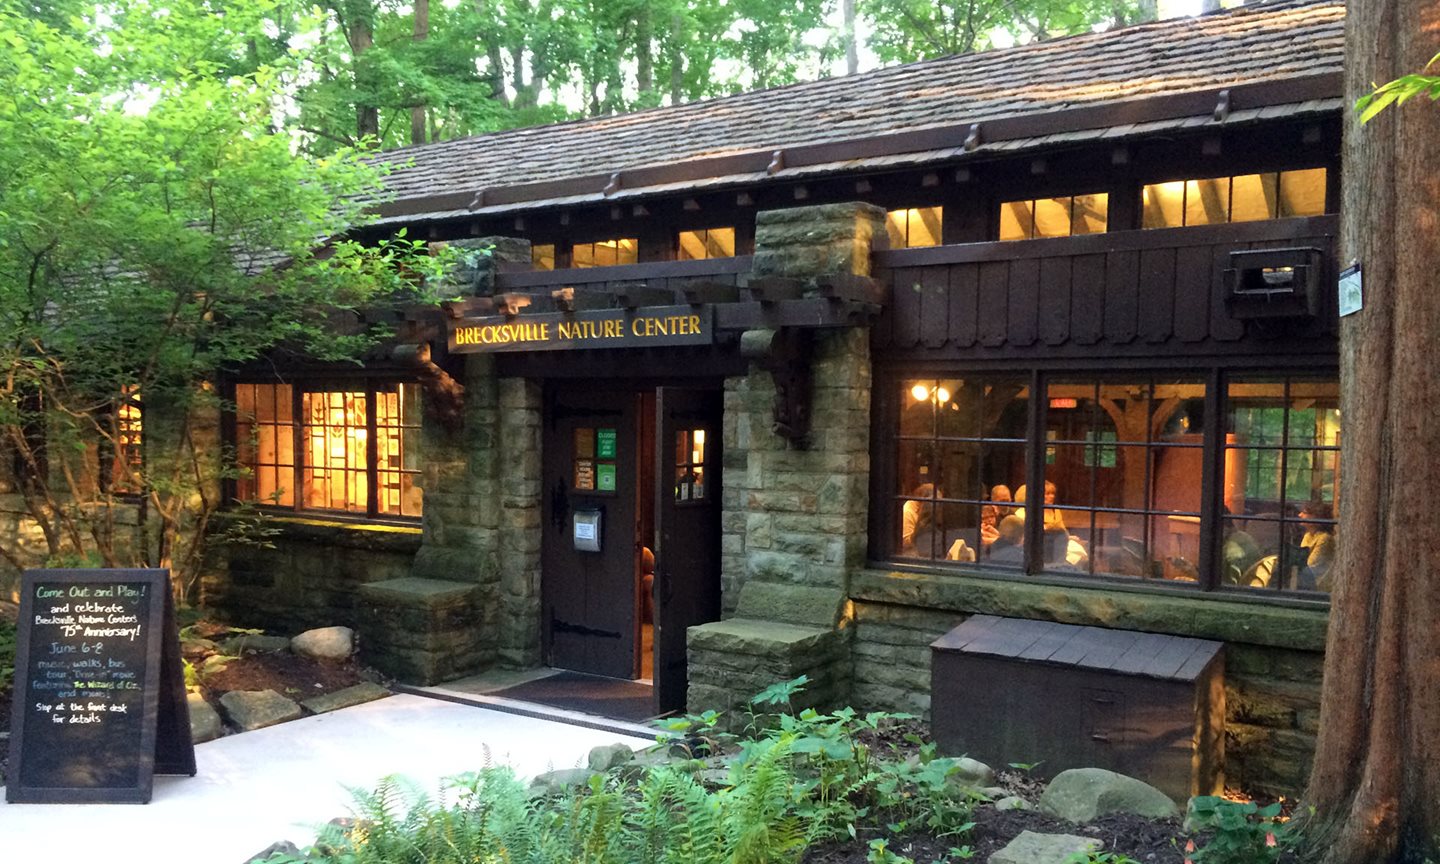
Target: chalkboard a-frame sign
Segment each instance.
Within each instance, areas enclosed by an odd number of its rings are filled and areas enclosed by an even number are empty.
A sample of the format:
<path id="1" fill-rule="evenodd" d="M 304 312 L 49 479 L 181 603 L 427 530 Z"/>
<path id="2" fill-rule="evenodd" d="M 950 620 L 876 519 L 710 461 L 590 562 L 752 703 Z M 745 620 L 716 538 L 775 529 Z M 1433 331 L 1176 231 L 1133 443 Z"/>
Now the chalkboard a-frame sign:
<path id="1" fill-rule="evenodd" d="M 22 579 L 6 800 L 11 803 L 149 803 L 155 773 L 193 776 L 196 772 L 168 571 L 160 569 L 112 570 L 31 570 Z"/>

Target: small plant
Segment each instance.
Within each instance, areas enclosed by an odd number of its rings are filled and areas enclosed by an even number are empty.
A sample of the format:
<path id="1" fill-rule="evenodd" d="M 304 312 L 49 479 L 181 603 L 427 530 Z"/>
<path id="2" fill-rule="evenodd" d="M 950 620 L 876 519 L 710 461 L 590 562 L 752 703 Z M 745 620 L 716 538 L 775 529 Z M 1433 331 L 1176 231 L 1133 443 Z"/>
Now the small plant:
<path id="1" fill-rule="evenodd" d="M 1200 796 L 1191 800 L 1190 820 L 1197 830 L 1214 832 L 1207 843 L 1192 852 L 1187 852 L 1187 860 L 1195 864 L 1275 864 L 1285 852 L 1295 847 L 1299 839 L 1294 827 L 1279 818 L 1281 806 L 1278 802 L 1262 808 L 1252 802 L 1236 802 L 1213 796 Z"/>
<path id="2" fill-rule="evenodd" d="M 866 860 L 868 864 L 914 864 L 913 859 L 900 855 L 889 850 L 887 839 L 879 838 L 870 841 Z"/>
<path id="3" fill-rule="evenodd" d="M 1066 864 L 1141 864 L 1141 862 L 1120 853 L 1106 852 L 1094 850 L 1087 852 L 1074 854 L 1067 860 Z"/>

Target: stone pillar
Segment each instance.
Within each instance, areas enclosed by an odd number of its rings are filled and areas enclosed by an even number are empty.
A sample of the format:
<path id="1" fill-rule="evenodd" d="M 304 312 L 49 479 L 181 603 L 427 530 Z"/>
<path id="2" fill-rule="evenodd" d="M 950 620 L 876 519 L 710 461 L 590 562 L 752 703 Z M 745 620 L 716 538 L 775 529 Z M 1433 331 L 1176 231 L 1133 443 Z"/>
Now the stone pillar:
<path id="1" fill-rule="evenodd" d="M 814 343 L 811 435 L 802 450 L 771 431 L 774 385 L 770 373 L 753 365 L 747 375 L 726 380 L 725 393 L 722 540 L 722 606 L 726 620 L 691 629 L 688 640 L 690 673 L 689 707 L 693 710 L 736 708 L 767 685 L 805 673 L 812 681 L 796 706 L 837 704 L 849 698 L 849 578 L 865 564 L 868 510 L 871 372 L 868 328 L 817 332 Z M 884 210 L 868 204 L 850 202 L 758 214 L 754 276 L 808 279 L 839 272 L 868 276 L 872 238 L 884 230 Z"/>
<path id="2" fill-rule="evenodd" d="M 409 578 L 389 580 L 362 588 L 365 635 L 378 666 L 408 677 L 429 681 L 458 677 L 496 663 L 525 667 L 539 663 L 540 387 L 534 382 L 496 377 L 494 357 L 476 354 L 464 357 L 464 418 L 459 430 L 450 430 L 426 416 L 423 429 L 425 452 L 423 538 Z M 468 255 L 447 277 L 441 293 L 468 295 L 493 293 L 495 272 L 503 267 L 529 268 L 529 241 L 498 237 L 451 241 L 448 245 L 487 254 Z"/>

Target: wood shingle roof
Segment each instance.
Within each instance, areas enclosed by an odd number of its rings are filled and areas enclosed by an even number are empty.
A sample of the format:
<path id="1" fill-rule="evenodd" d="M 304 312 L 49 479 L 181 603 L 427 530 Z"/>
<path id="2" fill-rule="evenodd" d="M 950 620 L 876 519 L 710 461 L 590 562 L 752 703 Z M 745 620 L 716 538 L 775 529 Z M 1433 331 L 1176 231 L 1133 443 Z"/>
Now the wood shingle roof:
<path id="1" fill-rule="evenodd" d="M 1029 134 L 1057 135 L 1181 117 L 1201 123 L 1212 110 L 1217 89 L 1248 87 L 1258 95 L 1235 106 L 1254 115 L 1263 107 L 1294 102 L 1312 111 L 1336 109 L 1343 56 L 1344 4 L 1324 0 L 1262 4 L 1196 18 L 1170 20 L 973 54 L 961 55 L 636 113 L 506 131 L 389 151 L 378 157 L 394 166 L 385 183 L 395 199 L 380 209 L 387 221 L 448 217 L 484 211 L 603 200 L 621 190 L 657 192 L 680 181 L 743 181 L 799 166 L 771 154 L 808 147 L 810 167 L 853 168 L 858 158 L 925 154 L 938 158 L 974 149 L 975 140 L 963 144 L 967 127 L 989 142 L 988 130 L 1053 117 Z M 1156 106 L 1169 100 L 1169 115 L 1126 117 L 1127 106 Z M 845 145 L 884 138 L 886 146 L 847 154 Z M 1183 100 L 1204 93 L 1210 101 Z M 1301 85 L 1291 98 L 1285 86 Z"/>

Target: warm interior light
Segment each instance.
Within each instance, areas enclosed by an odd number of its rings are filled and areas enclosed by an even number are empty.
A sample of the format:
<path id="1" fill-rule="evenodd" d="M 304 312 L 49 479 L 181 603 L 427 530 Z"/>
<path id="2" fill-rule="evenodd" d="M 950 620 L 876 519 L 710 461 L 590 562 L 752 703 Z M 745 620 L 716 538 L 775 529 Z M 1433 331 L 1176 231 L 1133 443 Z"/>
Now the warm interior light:
<path id="1" fill-rule="evenodd" d="M 950 399 L 951 395 L 949 391 L 943 387 L 937 387 L 936 394 L 937 401 L 941 403 L 948 403 Z"/>
<path id="2" fill-rule="evenodd" d="M 929 398 L 930 391 L 926 385 L 918 383 L 911 388 L 911 394 L 916 401 L 924 401 Z"/>

